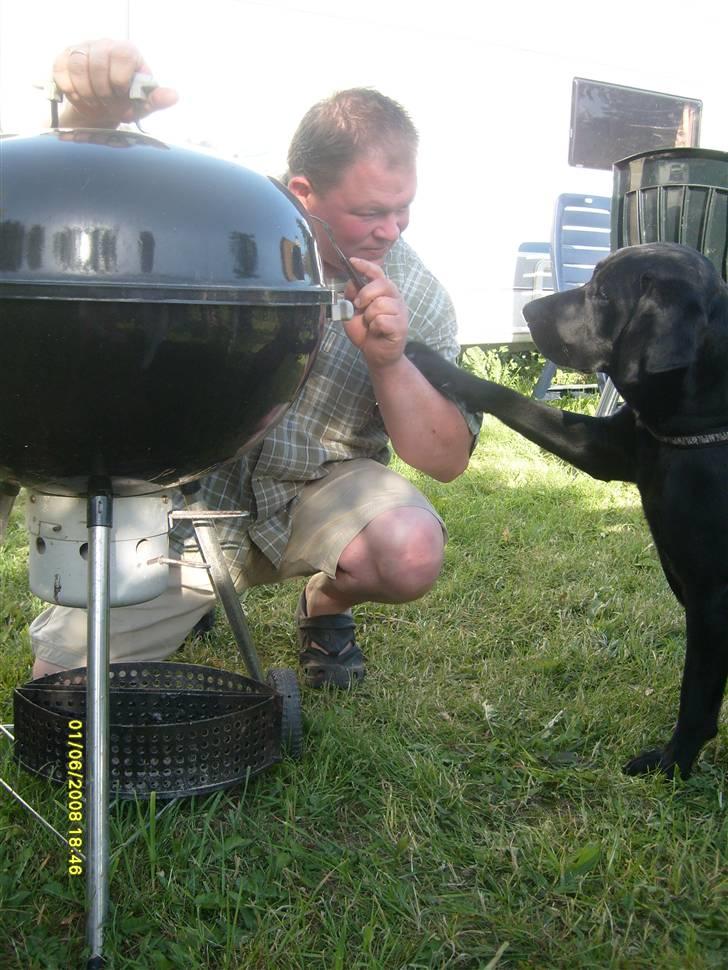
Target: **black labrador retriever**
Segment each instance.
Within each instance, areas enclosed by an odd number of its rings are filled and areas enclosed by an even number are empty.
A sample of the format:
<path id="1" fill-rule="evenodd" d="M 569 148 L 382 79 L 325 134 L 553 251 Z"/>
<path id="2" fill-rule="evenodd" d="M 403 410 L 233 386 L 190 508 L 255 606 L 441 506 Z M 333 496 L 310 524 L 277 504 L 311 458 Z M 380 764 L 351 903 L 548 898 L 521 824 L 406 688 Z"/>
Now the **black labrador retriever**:
<path id="1" fill-rule="evenodd" d="M 407 355 L 440 391 L 460 397 L 469 407 L 493 414 L 511 428 L 597 479 L 636 482 L 667 581 L 686 611 L 687 644 L 677 724 L 667 745 L 638 754 L 625 765 L 626 773 L 637 774 L 659 769 L 671 777 L 677 767 L 686 778 L 702 745 L 715 736 L 728 668 L 728 289 L 709 261 L 696 251 L 679 245 L 654 243 L 620 249 L 598 265 L 588 285 L 535 300 L 523 310 L 536 346 L 549 360 L 576 370 L 609 374 L 626 404 L 610 416 L 599 418 L 558 410 L 531 400 L 511 390 L 458 369 L 421 344 L 408 343 Z"/>

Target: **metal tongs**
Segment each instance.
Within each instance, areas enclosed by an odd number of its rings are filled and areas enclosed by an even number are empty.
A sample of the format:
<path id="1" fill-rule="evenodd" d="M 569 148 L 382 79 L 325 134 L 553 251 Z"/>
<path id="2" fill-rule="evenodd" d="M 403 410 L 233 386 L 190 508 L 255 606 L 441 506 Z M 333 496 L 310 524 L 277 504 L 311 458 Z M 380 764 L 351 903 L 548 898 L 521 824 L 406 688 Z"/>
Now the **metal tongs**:
<path id="1" fill-rule="evenodd" d="M 368 278 L 356 271 L 349 259 L 341 249 L 336 241 L 332 228 L 325 220 L 309 212 L 283 181 L 273 176 L 268 176 L 269 180 L 279 188 L 293 203 L 307 220 L 313 220 L 322 226 L 334 250 L 338 256 L 347 274 L 356 287 L 358 291 L 369 282 Z"/>
<path id="2" fill-rule="evenodd" d="M 326 233 L 331 244 L 341 261 L 348 275 L 357 288 L 358 291 L 369 282 L 368 278 L 356 271 L 348 258 L 341 249 L 337 243 L 330 225 L 323 219 L 307 211 L 308 218 L 314 220 L 321 225 Z"/>

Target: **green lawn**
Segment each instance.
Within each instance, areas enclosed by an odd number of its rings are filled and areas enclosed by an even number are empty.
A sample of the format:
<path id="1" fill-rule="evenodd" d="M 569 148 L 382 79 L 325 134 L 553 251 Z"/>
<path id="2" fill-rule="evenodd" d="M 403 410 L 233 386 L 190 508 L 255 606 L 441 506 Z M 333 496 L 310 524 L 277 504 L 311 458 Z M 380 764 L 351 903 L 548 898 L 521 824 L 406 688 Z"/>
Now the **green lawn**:
<path id="1" fill-rule="evenodd" d="M 674 721 L 684 652 L 682 615 L 662 576 L 634 487 L 593 482 L 488 419 L 469 471 L 458 482 L 443 486 L 411 473 L 441 512 L 450 531 L 446 565 L 437 587 L 420 603 L 362 608 L 356 612 L 370 675 L 354 695 L 303 691 L 307 751 L 301 761 L 276 765 L 243 788 L 175 803 L 149 828 L 149 804 L 116 804 L 112 810 L 112 907 L 106 950 L 114 970 L 129 968 L 535 968 L 715 968 L 728 966 L 728 846 L 726 721 L 686 782 L 627 778 L 619 768 L 629 756 L 666 738 Z M 0 790 L 0 967 L 27 970 L 83 966 L 84 880 L 67 876 L 64 849 Z M 27 625 L 41 605 L 27 593 L 25 533 L 18 508 L 0 562 L 0 718 L 12 721 L 12 688 L 30 673 Z M 247 599 L 248 615 L 264 666 L 296 664 L 291 618 L 302 583 L 253 591 Z M 65 808 L 58 789 L 18 771 L 1 741 L 0 774 L 63 830 Z M 176 658 L 243 670 L 223 622 L 207 640 L 186 648 Z"/>

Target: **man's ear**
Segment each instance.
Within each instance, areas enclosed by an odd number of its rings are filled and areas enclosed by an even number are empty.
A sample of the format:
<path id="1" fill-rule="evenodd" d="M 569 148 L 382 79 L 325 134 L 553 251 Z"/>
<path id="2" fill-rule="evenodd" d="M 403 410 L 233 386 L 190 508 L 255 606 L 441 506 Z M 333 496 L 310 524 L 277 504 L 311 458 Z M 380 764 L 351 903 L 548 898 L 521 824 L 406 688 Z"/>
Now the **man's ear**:
<path id="1" fill-rule="evenodd" d="M 619 353 L 621 377 L 625 383 L 634 383 L 643 375 L 654 375 L 687 368 L 695 360 L 698 344 L 698 331 L 707 321 L 700 297 L 693 284 L 684 280 L 664 280 L 645 275 L 641 281 L 642 292 L 632 315 L 620 339 Z"/>
<path id="2" fill-rule="evenodd" d="M 298 175 L 290 178 L 288 184 L 288 188 L 291 193 L 296 196 L 304 207 L 308 208 L 311 197 L 314 195 L 314 190 L 308 178 L 302 175 Z"/>

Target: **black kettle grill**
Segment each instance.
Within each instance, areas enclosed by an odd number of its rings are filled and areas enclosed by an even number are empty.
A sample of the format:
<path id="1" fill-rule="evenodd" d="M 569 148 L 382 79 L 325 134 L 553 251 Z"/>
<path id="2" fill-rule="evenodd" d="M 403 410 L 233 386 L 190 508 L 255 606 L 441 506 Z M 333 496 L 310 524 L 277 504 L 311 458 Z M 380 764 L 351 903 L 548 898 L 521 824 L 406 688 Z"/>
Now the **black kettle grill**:
<path id="1" fill-rule="evenodd" d="M 141 134 L 100 130 L 53 131 L 36 136 L 0 139 L 0 335 L 4 365 L 0 391 L 0 481 L 15 482 L 47 492 L 86 494 L 89 475 L 112 478 L 114 494 L 136 494 L 188 481 L 245 451 L 268 430 L 295 398 L 318 346 L 324 308 L 332 302 L 311 230 L 301 209 L 272 181 L 228 161 L 163 143 Z"/>
<path id="2" fill-rule="evenodd" d="M 347 310 L 324 284 L 321 260 L 304 211 L 277 183 L 212 155 L 167 145 L 139 133 L 80 129 L 0 139 L 0 344 L 3 364 L 0 385 L 0 511 L 7 518 L 9 497 L 26 485 L 43 511 L 32 520 L 31 561 L 54 563 L 53 555 L 69 546 L 77 569 L 83 559 L 82 598 L 88 610 L 88 669 L 62 681 L 66 694 L 85 688 L 86 839 L 89 966 L 101 966 L 104 922 L 108 906 L 109 696 L 108 627 L 111 604 L 110 577 L 119 558 L 112 547 L 113 512 L 129 531 L 130 504 L 162 502 L 152 516 L 166 534 L 165 489 L 190 483 L 218 465 L 243 454 L 263 437 L 296 398 L 317 352 L 327 307 L 338 320 Z M 242 612 L 205 509 L 190 503 L 200 520 L 193 523 L 209 572 L 257 684 L 262 675 L 248 642 Z M 273 679 L 271 693 L 281 719 L 285 692 L 298 698 L 296 681 Z M 63 603 L 63 569 L 52 564 L 46 599 Z M 167 585 L 162 574 L 152 592 L 120 593 L 113 605 L 153 598 Z M 78 499 L 71 526 L 52 509 L 55 496 L 60 504 Z M 45 679 L 30 683 L 26 695 L 59 699 Z M 146 666 L 141 687 L 175 672 L 158 672 Z M 131 530 L 131 558 L 148 547 Z M 216 678 L 207 669 L 200 684 Z M 164 554 L 150 558 L 160 569 Z M 225 741 L 235 754 L 236 740 Z"/>

